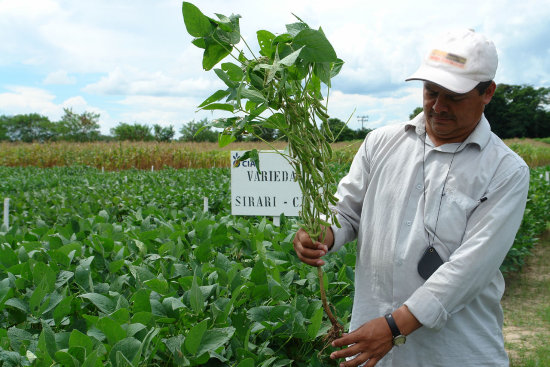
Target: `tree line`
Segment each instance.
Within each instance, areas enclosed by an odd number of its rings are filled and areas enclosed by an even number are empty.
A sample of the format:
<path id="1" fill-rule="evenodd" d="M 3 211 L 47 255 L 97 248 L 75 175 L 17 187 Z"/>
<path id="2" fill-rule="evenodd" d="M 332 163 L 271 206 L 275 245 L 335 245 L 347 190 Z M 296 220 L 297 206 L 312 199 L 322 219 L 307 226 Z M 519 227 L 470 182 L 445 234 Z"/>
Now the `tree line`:
<path id="1" fill-rule="evenodd" d="M 518 85 L 498 84 L 491 102 L 485 108 L 484 113 L 491 125 L 491 130 L 502 139 L 517 138 L 545 138 L 550 137 L 550 88 L 539 87 L 538 89 L 528 85 Z M 412 118 L 422 111 L 422 107 L 417 107 L 408 118 Z"/>
<path id="2" fill-rule="evenodd" d="M 58 122 L 52 122 L 46 117 L 36 113 L 11 116 L 0 115 L 0 141 L 25 142 L 67 141 L 81 142 L 102 141 L 153 141 L 168 142 L 174 140 L 176 132 L 173 125 L 163 126 L 156 124 L 152 126 L 137 123 L 131 124 L 121 122 L 110 130 L 111 135 L 100 134 L 99 114 L 91 112 L 75 113 L 69 108 L 65 108 L 63 117 Z M 485 107 L 485 114 L 491 125 L 492 130 L 502 139 L 515 138 L 543 138 L 550 137 L 550 88 L 536 88 L 526 85 L 516 85 L 498 84 L 491 102 Z M 218 132 L 207 119 L 185 123 L 180 130 L 179 141 L 217 142 Z M 337 141 L 363 139 L 370 130 L 365 128 L 354 130 L 348 127 L 346 123 L 336 118 L 332 118 L 327 121 Z M 279 138 L 276 130 L 264 129 L 257 132 L 260 139 L 271 141 Z M 422 107 L 417 107 L 408 118 L 412 118 L 422 111 Z M 249 140 L 258 139 L 250 135 Z"/>
<path id="3" fill-rule="evenodd" d="M 174 140 L 175 130 L 173 125 L 165 127 L 156 124 L 152 126 L 138 123 L 130 124 L 122 122 L 110 130 L 111 135 L 104 135 L 100 134 L 99 114 L 90 112 L 78 114 L 66 108 L 60 121 L 52 122 L 47 117 L 36 113 L 11 116 L 0 115 L 0 141 L 23 142 L 38 142 L 61 141 L 83 142 L 104 141 L 148 141 L 169 142 Z M 180 134 L 179 140 L 191 142 L 218 142 L 218 131 L 210 125 L 213 123 L 206 118 L 199 121 L 190 121 L 179 130 Z M 370 130 L 364 128 L 357 130 L 353 130 L 340 120 L 332 117 L 329 121 L 329 125 L 337 141 L 363 139 Z M 262 128 L 257 137 L 250 135 L 247 140 L 262 140 L 272 141 L 280 138 L 275 130 Z"/>

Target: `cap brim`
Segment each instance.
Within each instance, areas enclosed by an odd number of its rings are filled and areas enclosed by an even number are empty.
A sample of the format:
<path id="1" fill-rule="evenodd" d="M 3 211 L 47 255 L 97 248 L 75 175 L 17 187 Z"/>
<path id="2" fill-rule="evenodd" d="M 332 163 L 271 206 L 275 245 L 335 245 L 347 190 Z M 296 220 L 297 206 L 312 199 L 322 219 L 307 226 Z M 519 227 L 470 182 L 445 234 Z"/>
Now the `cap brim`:
<path id="1" fill-rule="evenodd" d="M 422 65 L 416 72 L 406 79 L 406 81 L 417 80 L 427 81 L 438 85 L 453 92 L 461 94 L 471 91 L 479 82 L 477 81 L 462 77 L 444 70 L 425 65 Z"/>

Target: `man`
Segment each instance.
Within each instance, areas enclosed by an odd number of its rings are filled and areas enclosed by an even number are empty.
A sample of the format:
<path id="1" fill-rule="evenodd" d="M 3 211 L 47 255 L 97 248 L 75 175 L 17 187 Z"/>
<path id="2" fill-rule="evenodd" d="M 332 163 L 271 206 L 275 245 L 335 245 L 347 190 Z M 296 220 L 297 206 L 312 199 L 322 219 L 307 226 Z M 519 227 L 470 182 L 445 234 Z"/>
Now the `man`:
<path id="1" fill-rule="evenodd" d="M 336 195 L 339 201 L 335 208 L 341 227 L 329 227 L 323 242 L 313 242 L 302 229 L 297 232 L 293 246 L 302 261 L 315 267 L 324 264 L 322 256 L 357 238 L 357 252 L 354 301 L 350 328 L 351 332 L 333 342 L 334 347 L 348 347 L 331 353 L 333 359 L 348 358 L 340 366 L 461 366 L 507 366 L 509 362 L 504 347 L 502 328 L 503 317 L 500 302 L 504 289 L 504 281 L 499 267 L 511 246 L 522 219 L 528 190 L 529 170 L 525 163 L 494 134 L 483 114 L 484 106 L 490 102 L 496 87 L 493 81 L 498 63 L 495 45 L 477 32 L 468 30 L 447 34 L 428 54 L 419 69 L 408 80 L 423 80 L 423 112 L 409 122 L 376 129 L 368 135 L 356 155 L 348 174 L 340 183 Z"/>

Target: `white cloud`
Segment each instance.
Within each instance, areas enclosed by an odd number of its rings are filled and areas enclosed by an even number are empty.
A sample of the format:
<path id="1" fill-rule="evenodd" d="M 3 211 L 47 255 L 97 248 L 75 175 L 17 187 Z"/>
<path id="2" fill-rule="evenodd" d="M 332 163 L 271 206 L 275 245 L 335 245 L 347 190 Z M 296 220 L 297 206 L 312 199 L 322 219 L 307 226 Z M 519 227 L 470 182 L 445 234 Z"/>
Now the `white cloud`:
<path id="1" fill-rule="evenodd" d="M 100 108 L 92 106 L 81 96 L 71 97 L 59 103 L 55 102 L 56 96 L 46 90 L 38 88 L 19 86 L 10 86 L 8 92 L 0 93 L 0 110 L 2 114 L 11 115 L 37 113 L 47 117 L 52 121 L 56 121 L 60 120 L 64 113 L 63 108 L 70 108 L 76 113 L 82 113 L 86 111 L 100 113 L 100 125 L 104 122 L 110 123 L 111 118 L 108 112 Z M 104 130 L 102 125 L 102 132 L 107 134 L 108 130 Z"/>
<path id="2" fill-rule="evenodd" d="M 6 114 L 12 115 L 19 114 L 38 113 L 49 117 L 59 115 L 59 108 L 54 102 L 55 96 L 48 91 L 43 89 L 23 86 L 14 86 L 6 88 L 10 91 L 0 94 L 0 109 Z"/>
<path id="3" fill-rule="evenodd" d="M 186 32 L 181 12 L 181 1 L 169 0 L 116 0 L 75 1 L 65 0 L 0 0 L 0 113 L 42 113 L 55 120 L 61 116 L 63 107 L 70 106 L 84 110 L 101 111 L 102 130 L 120 121 L 128 122 L 180 124 L 189 120 L 215 116 L 208 112 L 196 112 L 197 105 L 216 90 L 225 87 L 212 72 L 202 70 L 202 50 L 190 44 L 192 39 Z M 285 24 L 295 22 L 293 12 L 315 28 L 321 26 L 345 64 L 339 76 L 333 81 L 329 114 L 344 120 L 357 109 L 349 124 L 357 126 L 356 115 L 369 115 L 369 127 L 403 120 L 421 103 L 420 86 L 403 82 L 417 67 L 432 37 L 448 27 L 468 27 L 489 35 L 496 43 L 501 58 L 496 82 L 550 87 L 550 5 L 547 0 L 464 1 L 448 3 L 432 0 L 417 2 L 390 0 L 379 2 L 356 0 L 329 1 L 325 0 L 285 0 L 266 2 L 247 0 L 196 0 L 196 4 L 207 16 L 241 14 L 241 30 L 252 49 L 257 50 L 256 31 L 263 28 L 279 34 L 285 31 Z"/>
<path id="4" fill-rule="evenodd" d="M 117 67 L 105 77 L 102 77 L 98 82 L 87 85 L 84 89 L 85 92 L 96 94 L 119 95 L 123 95 L 172 96 L 176 95 L 183 96 L 199 96 L 206 95 L 210 91 L 217 86 L 222 87 L 221 83 L 208 79 L 206 74 L 197 77 L 193 77 L 183 80 L 184 74 L 179 78 L 160 71 L 150 73 L 131 67 L 123 68 Z"/>
<path id="5" fill-rule="evenodd" d="M 67 72 L 68 71 L 60 70 L 58 71 L 52 72 L 47 75 L 43 82 L 45 84 L 50 85 L 67 85 L 76 84 L 76 79 L 74 76 L 70 76 Z"/>

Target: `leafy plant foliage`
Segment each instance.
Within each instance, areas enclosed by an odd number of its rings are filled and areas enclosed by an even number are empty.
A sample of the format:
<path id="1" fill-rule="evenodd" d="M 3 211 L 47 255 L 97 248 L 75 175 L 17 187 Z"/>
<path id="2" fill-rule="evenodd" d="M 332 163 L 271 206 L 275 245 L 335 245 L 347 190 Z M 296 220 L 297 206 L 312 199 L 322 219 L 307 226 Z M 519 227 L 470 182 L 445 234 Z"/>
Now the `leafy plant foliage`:
<path id="1" fill-rule="evenodd" d="M 0 167 L 0 193 L 11 198 L 10 228 L 0 227 L 0 360 L 3 366 L 47 365 L 80 366 L 195 366 L 327 366 L 332 362 L 317 357 L 322 344 L 319 337 L 331 326 L 323 320 L 316 270 L 300 262 L 293 254 L 291 240 L 298 223 L 283 217 L 281 229 L 260 217 L 239 218 L 229 215 L 229 169 L 220 169 L 102 172 L 95 169 L 76 167 L 46 169 Z M 549 220 L 550 200 L 545 176 L 550 167 L 532 170 L 528 204 L 524 220 L 515 242 L 502 267 L 504 271 L 517 271 Z M 325 283 L 340 318 L 348 322 L 352 303 L 355 251 L 353 242 L 327 259 Z M 332 166 L 339 178 L 348 170 L 348 165 Z M 209 197 L 211 211 L 203 213 L 203 196 Z"/>

